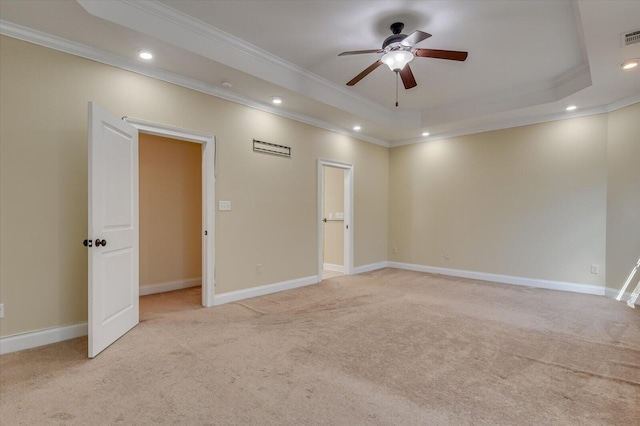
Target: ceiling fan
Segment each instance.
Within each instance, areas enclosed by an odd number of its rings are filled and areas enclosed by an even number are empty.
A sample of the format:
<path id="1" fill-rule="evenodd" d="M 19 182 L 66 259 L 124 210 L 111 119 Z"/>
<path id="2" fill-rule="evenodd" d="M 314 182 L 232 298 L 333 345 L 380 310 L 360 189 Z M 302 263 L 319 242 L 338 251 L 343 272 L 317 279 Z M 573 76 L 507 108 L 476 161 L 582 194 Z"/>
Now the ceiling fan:
<path id="1" fill-rule="evenodd" d="M 390 28 L 393 34 L 385 39 L 381 49 L 363 50 L 342 52 L 338 56 L 372 53 L 385 53 L 382 57 L 367 68 L 347 83 L 348 86 L 353 86 L 378 67 L 384 63 L 393 71 L 399 74 L 406 89 L 410 89 L 418 85 L 408 63 L 415 57 L 425 57 L 461 61 L 465 61 L 469 52 L 457 51 L 414 48 L 414 45 L 430 37 L 430 34 L 417 30 L 408 35 L 401 34 L 405 24 L 398 22 L 391 24 Z"/>

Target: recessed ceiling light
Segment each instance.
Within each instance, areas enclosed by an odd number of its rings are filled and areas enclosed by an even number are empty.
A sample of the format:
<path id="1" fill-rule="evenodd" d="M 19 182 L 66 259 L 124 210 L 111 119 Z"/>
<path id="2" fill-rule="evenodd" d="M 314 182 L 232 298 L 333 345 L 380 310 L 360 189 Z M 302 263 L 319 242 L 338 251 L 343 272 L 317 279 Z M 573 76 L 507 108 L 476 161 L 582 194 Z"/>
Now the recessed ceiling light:
<path id="1" fill-rule="evenodd" d="M 273 97 L 272 98 L 272 103 L 275 104 L 281 104 L 282 102 L 282 98 L 275 96 Z"/>
<path id="2" fill-rule="evenodd" d="M 361 129 L 361 126 L 359 125 L 355 125 L 353 128 L 353 130 L 358 131 L 362 130 Z"/>
<path id="3" fill-rule="evenodd" d="M 231 88 L 233 84 L 232 82 L 225 80 L 226 81 L 222 81 L 222 83 L 221 83 L 223 87 L 227 88 Z"/>
<path id="4" fill-rule="evenodd" d="M 426 131 L 422 133 L 423 138 L 424 137 L 429 136 L 429 132 L 426 132 Z"/>
<path id="5" fill-rule="evenodd" d="M 639 65 L 640 61 L 637 59 L 630 59 L 632 60 L 628 60 L 622 63 L 621 66 L 623 70 L 627 70 L 635 68 Z"/>
<path id="6" fill-rule="evenodd" d="M 140 51 L 139 54 L 140 59 L 149 60 L 153 58 L 153 54 L 151 52 L 147 51 Z"/>
<path id="7" fill-rule="evenodd" d="M 577 109 L 577 106 L 575 105 L 571 105 L 567 107 L 566 110 L 568 111 L 572 111 Z"/>

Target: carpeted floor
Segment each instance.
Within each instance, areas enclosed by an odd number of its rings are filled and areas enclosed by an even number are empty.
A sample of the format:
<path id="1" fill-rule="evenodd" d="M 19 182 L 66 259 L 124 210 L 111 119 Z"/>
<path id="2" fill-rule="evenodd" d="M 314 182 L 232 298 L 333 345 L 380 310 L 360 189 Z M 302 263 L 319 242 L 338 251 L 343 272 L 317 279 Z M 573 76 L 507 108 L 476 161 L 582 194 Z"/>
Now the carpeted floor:
<path id="1" fill-rule="evenodd" d="M 329 270 L 326 270 L 326 269 L 322 271 L 322 279 L 328 279 L 344 275 L 342 272 L 338 272 Z"/>
<path id="2" fill-rule="evenodd" d="M 184 290 L 177 298 L 159 294 L 142 298 L 140 324 L 92 361 L 86 358 L 87 340 L 82 338 L 0 357 L 0 424 L 5 425 L 155 425 L 160 424 L 215 425 L 640 425 L 640 312 L 608 298 L 482 282 L 390 269 L 355 276 L 340 276 L 316 285 L 207 309 L 198 308 L 199 289 Z"/>

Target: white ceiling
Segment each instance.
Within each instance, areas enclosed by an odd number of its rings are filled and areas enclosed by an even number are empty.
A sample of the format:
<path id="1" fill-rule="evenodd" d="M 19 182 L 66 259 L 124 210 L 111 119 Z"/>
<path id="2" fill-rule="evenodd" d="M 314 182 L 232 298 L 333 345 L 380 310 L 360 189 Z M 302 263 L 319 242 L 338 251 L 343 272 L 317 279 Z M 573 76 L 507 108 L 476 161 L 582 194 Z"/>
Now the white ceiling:
<path id="1" fill-rule="evenodd" d="M 640 43 L 622 47 L 620 34 L 640 29 L 640 1 L 502 0 L 443 1 L 353 0 L 226 0 L 206 1 L 176 0 L 148 1 L 40 0 L 24 1 L 0 0 L 0 29 L 2 33 L 68 51 L 153 76 L 344 133 L 389 146 L 425 140 L 420 133 L 430 131 L 430 139 L 603 111 L 640 101 L 640 69 L 622 71 L 619 64 L 628 58 L 640 58 Z M 389 25 L 397 21 L 405 22 L 405 35 L 418 29 L 433 34 L 416 47 L 469 51 L 468 61 L 460 62 L 418 57 L 410 64 L 419 86 L 405 91 L 400 82 L 399 107 L 395 108 L 395 74 L 382 65 L 352 88 L 344 84 L 382 56 L 373 54 L 337 57 L 343 51 L 379 48 L 390 32 Z M 135 57 L 138 49 L 150 49 L 156 54 L 152 63 L 144 63 Z M 272 96 L 281 96 L 285 101 L 279 108 L 269 104 Z M 570 114 L 563 110 L 570 103 L 578 104 L 578 110 Z M 357 135 L 351 129 L 357 123 L 363 127 Z M 228 89 L 221 86 L 224 79 L 234 84 Z"/>

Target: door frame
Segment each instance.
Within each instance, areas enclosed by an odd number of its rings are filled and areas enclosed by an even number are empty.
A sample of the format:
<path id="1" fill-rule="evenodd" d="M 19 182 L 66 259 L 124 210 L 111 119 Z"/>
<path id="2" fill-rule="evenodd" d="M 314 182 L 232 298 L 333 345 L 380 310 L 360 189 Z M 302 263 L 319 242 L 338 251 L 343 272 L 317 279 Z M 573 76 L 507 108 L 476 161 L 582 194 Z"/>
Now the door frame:
<path id="1" fill-rule="evenodd" d="M 342 169 L 344 170 L 344 254 L 343 262 L 344 264 L 344 274 L 349 275 L 353 274 L 354 242 L 354 217 L 353 213 L 354 199 L 354 168 L 353 164 L 320 158 L 318 159 L 317 180 L 317 226 L 318 248 L 318 282 L 322 281 L 323 263 L 324 241 L 323 235 L 324 199 L 323 195 L 324 189 L 323 170 L 324 166 Z"/>
<path id="2" fill-rule="evenodd" d="M 214 307 L 215 283 L 215 208 L 214 204 L 215 196 L 215 170 L 216 148 L 214 135 L 166 125 L 126 116 L 122 119 L 142 133 L 201 144 L 202 148 L 202 307 Z"/>

